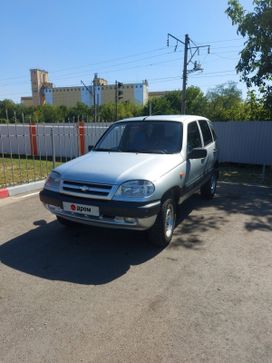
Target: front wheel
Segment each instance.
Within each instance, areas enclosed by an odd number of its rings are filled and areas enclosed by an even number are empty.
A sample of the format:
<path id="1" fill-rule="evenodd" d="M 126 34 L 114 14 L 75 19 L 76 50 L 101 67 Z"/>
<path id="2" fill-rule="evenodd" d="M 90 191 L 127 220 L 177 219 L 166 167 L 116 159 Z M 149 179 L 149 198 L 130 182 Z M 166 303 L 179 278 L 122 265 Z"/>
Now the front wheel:
<path id="1" fill-rule="evenodd" d="M 209 180 L 201 187 L 201 194 L 204 198 L 208 199 L 212 199 L 214 196 L 216 191 L 217 183 L 217 176 L 215 172 L 211 175 L 211 176 Z"/>
<path id="2" fill-rule="evenodd" d="M 161 208 L 160 212 L 157 217 L 155 223 L 148 232 L 151 243 L 155 245 L 164 247 L 168 245 L 172 238 L 175 226 L 176 215 L 175 206 L 173 199 L 169 198 L 164 201 Z"/>

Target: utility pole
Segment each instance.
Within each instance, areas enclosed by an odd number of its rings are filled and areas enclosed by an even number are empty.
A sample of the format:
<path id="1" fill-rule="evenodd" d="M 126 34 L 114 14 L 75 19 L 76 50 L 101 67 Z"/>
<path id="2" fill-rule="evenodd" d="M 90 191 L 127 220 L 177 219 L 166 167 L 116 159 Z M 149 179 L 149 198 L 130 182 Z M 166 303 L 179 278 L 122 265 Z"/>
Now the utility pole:
<path id="1" fill-rule="evenodd" d="M 86 85 L 81 79 L 81 83 L 89 93 L 92 97 L 93 93 L 91 89 L 87 86 Z M 94 122 L 96 118 L 96 115 L 94 115 Z"/>
<path id="2" fill-rule="evenodd" d="M 190 43 L 188 34 L 185 34 L 184 52 L 184 56 L 183 75 L 183 82 L 182 93 L 181 112 L 183 114 L 185 114 L 186 110 L 186 96 L 187 78 L 187 73 L 188 57 L 188 53 L 189 41 Z"/>
<path id="3" fill-rule="evenodd" d="M 123 97 L 123 91 L 120 89 L 123 87 L 123 83 L 116 80 L 115 83 L 115 119 L 117 122 L 118 118 L 118 103 Z"/>
<path id="4" fill-rule="evenodd" d="M 119 82 L 115 81 L 115 121 L 119 120 L 118 119 L 118 98 L 117 93 L 118 93 L 117 89 L 117 85 L 118 83 Z"/>
<path id="5" fill-rule="evenodd" d="M 208 48 L 208 55 L 210 52 L 210 45 L 205 45 L 197 46 L 190 38 L 188 34 L 185 34 L 185 40 L 184 42 L 170 33 L 168 33 L 167 38 L 167 46 L 169 46 L 169 41 L 170 37 L 174 39 L 176 41 L 176 45 L 174 49 L 174 51 L 176 51 L 179 43 L 183 44 L 184 46 L 184 57 L 183 66 L 182 83 L 181 106 L 181 113 L 184 114 L 186 113 L 186 93 L 188 74 L 196 71 L 200 71 L 204 69 L 202 69 L 200 64 L 196 62 L 192 63 L 192 60 L 197 52 L 199 55 L 199 52 L 200 48 L 204 48 L 204 47 Z M 188 64 L 193 63 L 194 67 L 193 69 L 189 70 L 188 69 Z M 188 61 L 188 53 L 190 50 L 190 57 Z M 194 46 L 190 45 L 192 43 Z"/>
<path id="6" fill-rule="evenodd" d="M 94 122 L 98 121 L 97 120 L 97 113 L 96 98 L 96 87 L 97 73 L 95 73 L 93 81 L 93 96 L 94 112 Z"/>

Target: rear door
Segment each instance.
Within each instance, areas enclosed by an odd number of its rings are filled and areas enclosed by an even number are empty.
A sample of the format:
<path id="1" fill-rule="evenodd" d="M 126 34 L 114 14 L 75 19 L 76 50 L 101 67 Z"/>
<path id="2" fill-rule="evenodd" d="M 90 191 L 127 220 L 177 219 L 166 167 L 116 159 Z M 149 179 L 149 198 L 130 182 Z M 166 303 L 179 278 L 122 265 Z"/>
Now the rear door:
<path id="1" fill-rule="evenodd" d="M 206 148 L 207 152 L 207 157 L 203 165 L 203 172 L 204 174 L 208 174 L 214 167 L 217 155 L 216 145 L 214 141 L 210 127 L 208 121 L 204 120 L 199 120 L 198 122 L 201 130 L 203 141 L 204 147 Z"/>

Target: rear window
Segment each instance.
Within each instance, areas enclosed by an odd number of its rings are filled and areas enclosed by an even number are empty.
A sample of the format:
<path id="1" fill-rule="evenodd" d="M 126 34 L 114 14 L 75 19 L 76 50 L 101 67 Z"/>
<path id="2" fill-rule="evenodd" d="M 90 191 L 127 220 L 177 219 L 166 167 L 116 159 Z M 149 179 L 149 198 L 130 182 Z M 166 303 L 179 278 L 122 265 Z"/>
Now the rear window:
<path id="1" fill-rule="evenodd" d="M 206 120 L 200 120 L 199 123 L 202 133 L 204 144 L 205 146 L 213 142 L 213 139 L 211 131 L 209 126 Z"/>
<path id="2" fill-rule="evenodd" d="M 213 140 L 216 140 L 217 138 L 213 125 L 210 123 L 209 125 L 213 136 Z"/>

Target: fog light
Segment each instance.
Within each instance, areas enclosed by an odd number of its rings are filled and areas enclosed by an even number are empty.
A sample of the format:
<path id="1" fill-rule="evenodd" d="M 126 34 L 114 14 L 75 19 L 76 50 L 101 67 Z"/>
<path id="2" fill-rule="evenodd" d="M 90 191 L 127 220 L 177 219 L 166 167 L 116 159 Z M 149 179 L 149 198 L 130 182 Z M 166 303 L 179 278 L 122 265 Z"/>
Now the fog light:
<path id="1" fill-rule="evenodd" d="M 122 217 L 116 216 L 115 219 L 116 222 L 123 223 L 124 222 L 124 218 Z"/>
<path id="2" fill-rule="evenodd" d="M 135 218 L 127 217 L 126 216 L 125 221 L 126 223 L 135 224 L 136 223 L 136 219 Z"/>
<path id="3" fill-rule="evenodd" d="M 50 204 L 47 204 L 47 207 L 50 211 L 55 212 L 60 212 L 63 210 L 61 208 Z"/>

